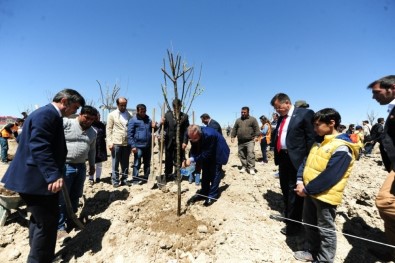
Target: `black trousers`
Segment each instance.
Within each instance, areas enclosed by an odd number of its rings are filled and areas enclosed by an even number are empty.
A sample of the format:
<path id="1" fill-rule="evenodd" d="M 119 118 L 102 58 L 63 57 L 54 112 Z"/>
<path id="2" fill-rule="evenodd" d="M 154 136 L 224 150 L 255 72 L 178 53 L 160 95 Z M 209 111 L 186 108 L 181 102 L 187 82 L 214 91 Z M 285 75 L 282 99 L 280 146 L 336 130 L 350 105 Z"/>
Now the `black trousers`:
<path id="1" fill-rule="evenodd" d="M 57 227 L 59 215 L 59 207 L 58 200 L 59 194 L 49 195 L 36 195 L 24 194 L 20 193 L 21 197 L 27 205 L 27 209 L 31 214 L 29 225 L 29 240 L 30 250 L 27 261 L 29 263 L 41 263 L 52 262 L 55 250 L 57 233 Z"/>
<path id="2" fill-rule="evenodd" d="M 174 141 L 172 144 L 168 145 L 166 145 L 165 152 L 165 174 L 168 175 L 172 174 L 174 166 L 176 166 L 177 151 L 176 144 Z M 180 160 L 181 162 L 185 160 L 185 150 L 180 149 Z M 181 141 L 180 144 L 180 148 L 182 144 L 182 142 Z"/>
<path id="3" fill-rule="evenodd" d="M 281 189 L 283 194 L 283 198 L 285 210 L 284 213 L 285 217 L 293 220 L 302 221 L 303 205 L 304 199 L 296 194 L 294 190 L 296 188 L 297 170 L 293 165 L 286 150 L 281 150 L 279 154 L 278 162 L 279 166 L 279 176 Z M 302 224 L 292 222 L 287 220 L 286 223 L 288 228 L 300 228 Z"/>

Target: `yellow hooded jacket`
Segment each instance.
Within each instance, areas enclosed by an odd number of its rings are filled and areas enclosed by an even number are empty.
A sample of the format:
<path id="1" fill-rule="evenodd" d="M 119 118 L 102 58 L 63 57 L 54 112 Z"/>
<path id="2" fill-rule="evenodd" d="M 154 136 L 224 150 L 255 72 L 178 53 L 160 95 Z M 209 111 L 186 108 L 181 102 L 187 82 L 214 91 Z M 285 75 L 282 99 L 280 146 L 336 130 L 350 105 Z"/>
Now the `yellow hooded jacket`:
<path id="1" fill-rule="evenodd" d="M 319 174 L 325 170 L 328 163 L 331 157 L 334 152 L 339 146 L 346 145 L 351 149 L 352 153 L 351 155 L 352 159 L 349 166 L 347 170 L 340 181 L 335 185 L 329 189 L 319 194 L 310 196 L 312 197 L 329 204 L 335 205 L 339 205 L 342 200 L 343 192 L 352 169 L 354 162 L 358 155 L 360 146 L 357 144 L 340 139 L 335 137 L 339 135 L 326 135 L 323 142 L 319 144 L 317 143 L 314 144 L 311 149 L 308 157 L 306 161 L 305 168 L 303 174 L 303 181 L 305 186 L 307 186 L 309 182 L 316 178 Z"/>

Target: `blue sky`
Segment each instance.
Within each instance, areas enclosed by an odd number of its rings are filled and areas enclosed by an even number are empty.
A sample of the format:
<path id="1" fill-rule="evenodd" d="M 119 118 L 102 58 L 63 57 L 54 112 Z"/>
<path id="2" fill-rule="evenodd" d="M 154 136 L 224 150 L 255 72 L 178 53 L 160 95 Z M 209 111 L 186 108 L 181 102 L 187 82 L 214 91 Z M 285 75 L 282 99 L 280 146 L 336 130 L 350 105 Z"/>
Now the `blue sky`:
<path id="1" fill-rule="evenodd" d="M 132 108 L 139 103 L 147 104 L 149 114 L 156 108 L 158 118 L 159 105 L 163 102 L 161 87 L 163 75 L 160 69 L 168 48 L 180 54 L 188 64 L 198 69 L 202 66 L 201 84 L 205 89 L 192 105 L 198 124 L 200 115 L 206 112 L 223 125 L 233 124 L 242 106 L 250 106 L 252 116 L 268 115 L 273 112 L 270 101 L 276 92 L 286 92 L 293 101 L 305 99 L 315 111 L 332 106 L 339 111 L 345 124 L 362 122 L 372 110 L 380 117 L 386 117 L 386 108 L 372 100 L 370 91 L 365 88 L 370 82 L 385 75 L 395 74 L 395 0 L 334 0 L 330 1 L 312 0 L 180 0 L 152 1 L 46 0 L 27 1 L 17 0 L 0 0 L 0 84 L 1 90 L 0 115 L 20 116 L 20 112 L 35 105 L 44 106 L 57 91 L 66 88 L 76 89 L 89 101 L 95 102 L 95 106 L 100 106 L 98 80 L 105 86 L 113 87 L 116 82 L 121 86 L 120 95 L 127 97 Z"/>

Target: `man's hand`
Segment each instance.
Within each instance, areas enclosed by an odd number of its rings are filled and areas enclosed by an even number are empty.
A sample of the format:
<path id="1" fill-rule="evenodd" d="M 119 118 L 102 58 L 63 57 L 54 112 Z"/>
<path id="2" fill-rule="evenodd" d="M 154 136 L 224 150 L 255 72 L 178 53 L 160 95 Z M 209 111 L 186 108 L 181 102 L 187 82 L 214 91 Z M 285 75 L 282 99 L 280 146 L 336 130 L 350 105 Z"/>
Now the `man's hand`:
<path id="1" fill-rule="evenodd" d="M 299 183 L 301 184 L 297 184 L 295 189 L 294 190 L 298 196 L 302 197 L 306 197 L 307 196 L 304 191 L 305 188 L 303 183 Z"/>
<path id="2" fill-rule="evenodd" d="M 187 146 L 187 144 L 183 143 L 182 144 L 182 150 L 185 150 Z"/>
<path id="3" fill-rule="evenodd" d="M 90 165 L 89 168 L 89 175 L 93 176 L 95 172 L 95 165 Z"/>
<path id="4" fill-rule="evenodd" d="M 131 149 L 133 150 L 132 151 L 133 153 L 137 153 L 137 148 L 135 147 Z"/>
<path id="5" fill-rule="evenodd" d="M 186 168 L 186 166 L 190 166 L 191 162 L 190 158 L 187 158 L 184 162 L 185 166 Z"/>
<path id="6" fill-rule="evenodd" d="M 60 178 L 55 181 L 49 184 L 48 185 L 48 191 L 55 193 L 59 192 L 62 189 L 63 185 L 63 178 Z"/>
<path id="7" fill-rule="evenodd" d="M 109 144 L 108 147 L 111 152 L 113 149 L 113 144 Z"/>

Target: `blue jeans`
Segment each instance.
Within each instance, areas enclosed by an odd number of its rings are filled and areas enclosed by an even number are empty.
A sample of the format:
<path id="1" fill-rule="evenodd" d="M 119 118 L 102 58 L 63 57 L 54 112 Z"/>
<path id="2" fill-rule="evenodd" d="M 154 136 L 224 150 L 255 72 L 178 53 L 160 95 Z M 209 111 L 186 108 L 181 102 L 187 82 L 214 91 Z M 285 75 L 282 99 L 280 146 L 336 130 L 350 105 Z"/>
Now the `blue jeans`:
<path id="1" fill-rule="evenodd" d="M 118 184 L 119 184 L 119 177 L 121 174 L 121 182 L 125 183 L 127 181 L 129 170 L 129 159 L 131 150 L 130 146 L 122 146 L 114 145 L 112 151 L 111 150 L 112 162 L 112 181 L 113 185 Z M 121 173 L 119 173 L 119 166 L 121 166 Z"/>
<path id="2" fill-rule="evenodd" d="M 8 160 L 8 140 L 6 138 L 0 137 L 1 154 L 1 161 L 3 162 L 7 162 Z"/>
<path id="3" fill-rule="evenodd" d="M 262 161 L 264 162 L 268 162 L 267 155 L 267 148 L 268 144 L 267 143 L 266 138 L 263 138 L 261 141 L 260 145 L 261 147 L 262 157 Z"/>
<path id="4" fill-rule="evenodd" d="M 84 184 L 86 177 L 86 163 L 80 163 L 78 164 L 66 164 L 65 166 L 64 183 L 68 190 L 73 212 L 76 213 L 78 209 L 79 199 L 83 194 L 83 190 Z M 66 224 L 69 219 L 67 213 L 65 201 L 62 194 L 60 194 L 59 199 L 59 206 L 60 210 L 59 214 L 58 230 L 66 230 Z"/>
<path id="5" fill-rule="evenodd" d="M 320 227 L 320 228 L 311 227 L 307 225 L 305 227 L 305 250 L 309 250 L 312 254 L 316 256 L 316 260 L 320 262 L 334 262 L 336 250 L 336 244 L 337 240 L 336 236 L 335 227 L 336 206 L 326 203 L 314 198 L 308 196 L 304 198 L 303 221 L 308 224 Z M 327 232 L 325 229 L 332 230 Z"/>
<path id="6" fill-rule="evenodd" d="M 133 173 L 133 179 L 136 180 L 139 175 L 139 170 L 141 166 L 141 159 L 143 159 L 144 165 L 144 174 L 143 178 L 148 180 L 148 176 L 150 173 L 151 151 L 151 150 L 150 146 L 145 148 L 137 148 L 137 152 L 135 153 L 134 154 Z"/>

